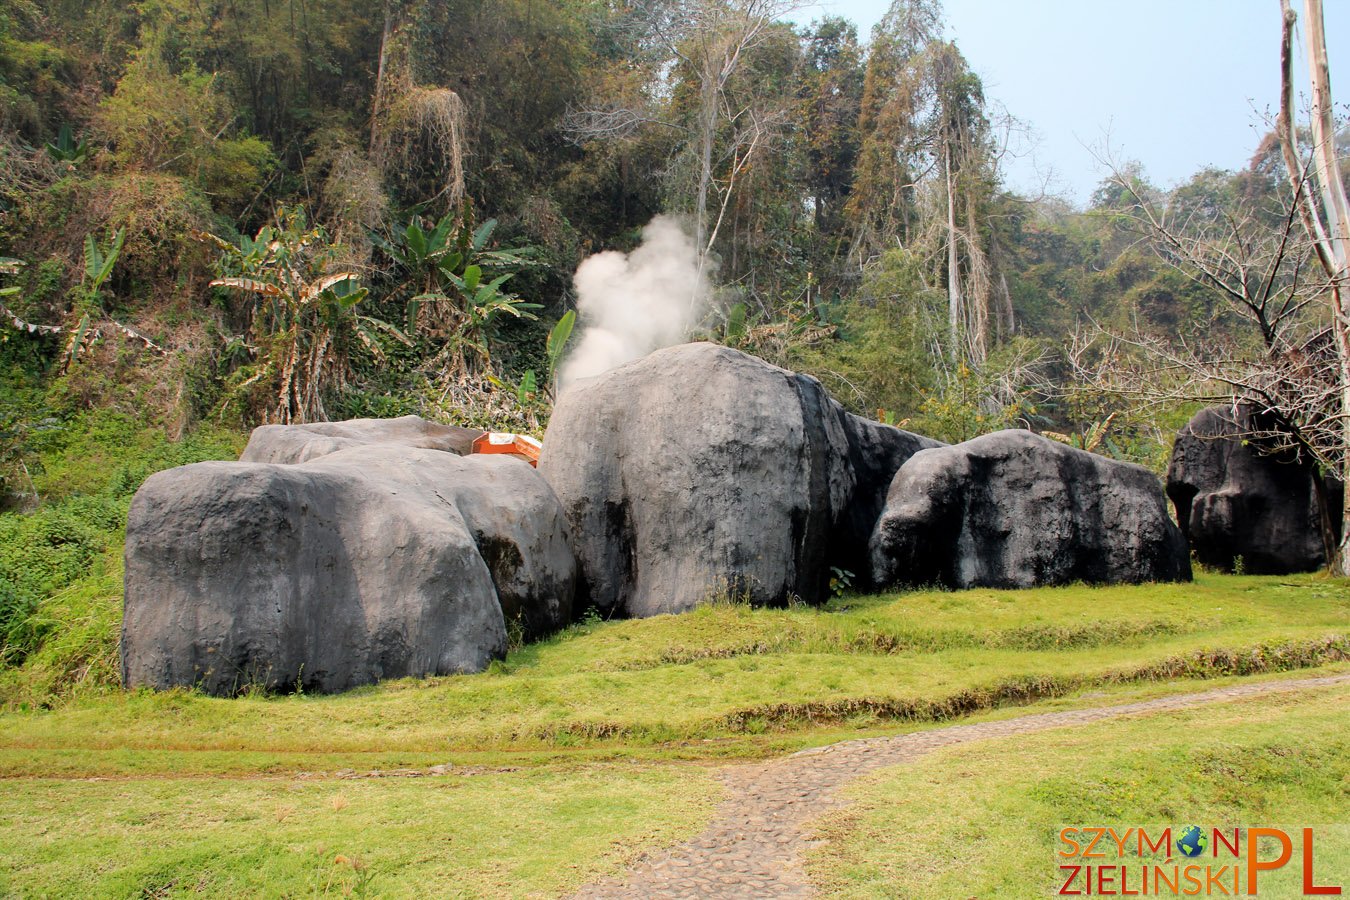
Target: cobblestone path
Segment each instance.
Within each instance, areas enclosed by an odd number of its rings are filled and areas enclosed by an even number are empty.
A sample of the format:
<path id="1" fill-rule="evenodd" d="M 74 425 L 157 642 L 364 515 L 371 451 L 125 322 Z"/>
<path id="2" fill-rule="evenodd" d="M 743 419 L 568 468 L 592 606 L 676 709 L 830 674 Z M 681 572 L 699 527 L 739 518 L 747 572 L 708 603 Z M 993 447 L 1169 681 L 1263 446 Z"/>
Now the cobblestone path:
<path id="1" fill-rule="evenodd" d="M 1081 725 L 1127 715 L 1182 709 L 1209 703 L 1350 682 L 1350 674 L 1317 678 L 1262 682 L 1120 705 L 1030 715 L 1006 720 L 947 727 L 894 737 L 853 740 L 808 750 L 763 764 L 732 766 L 719 774 L 728 792 L 707 830 L 691 840 L 644 859 L 624 875 L 583 887 L 574 897 L 578 900 L 597 898 L 798 898 L 814 896 L 802 866 L 803 851 L 815 845 L 808 824 L 820 815 L 844 805 L 837 792 L 845 783 L 876 769 L 906 763 L 936 749 L 960 743 Z"/>

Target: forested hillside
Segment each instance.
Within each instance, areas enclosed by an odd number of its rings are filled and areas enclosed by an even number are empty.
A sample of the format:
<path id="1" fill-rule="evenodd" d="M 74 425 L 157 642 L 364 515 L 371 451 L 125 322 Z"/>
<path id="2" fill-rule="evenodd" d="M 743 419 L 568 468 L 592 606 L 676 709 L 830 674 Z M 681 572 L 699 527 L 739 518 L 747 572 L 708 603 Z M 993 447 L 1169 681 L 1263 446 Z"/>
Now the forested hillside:
<path id="1" fill-rule="evenodd" d="M 1138 382 L 1171 389 L 1144 361 L 1190 351 L 1175 340 L 1200 334 L 1228 360 L 1264 359 L 1323 333 L 1325 312 L 1299 285 L 1312 251 L 1291 236 L 1290 189 L 1273 137 L 1242 172 L 1207 170 L 1167 192 L 1129 163 L 1105 177 L 1089 208 L 1007 191 L 1000 176 L 1011 122 L 946 33 L 938 0 L 897 0 L 870 36 L 839 17 L 800 26 L 781 20 L 791 5 L 773 0 L 382 0 L 9 0 L 0 11 L 0 500 L 0 651 L 8 665 L 48 652 L 52 679 L 110 678 L 120 533 L 130 495 L 151 470 L 187 461 L 231 456 L 251 425 L 414 413 L 447 422 L 542 434 L 574 300 L 573 271 L 593 252 L 632 249 L 653 216 L 672 213 L 684 223 L 713 296 L 694 332 L 815 375 L 852 410 L 950 441 L 1012 425 L 1044 431 L 1081 447 L 1161 468 L 1171 435 L 1201 397 L 1233 393 L 1213 371 L 1187 371 L 1165 402 L 1146 402 Z"/>

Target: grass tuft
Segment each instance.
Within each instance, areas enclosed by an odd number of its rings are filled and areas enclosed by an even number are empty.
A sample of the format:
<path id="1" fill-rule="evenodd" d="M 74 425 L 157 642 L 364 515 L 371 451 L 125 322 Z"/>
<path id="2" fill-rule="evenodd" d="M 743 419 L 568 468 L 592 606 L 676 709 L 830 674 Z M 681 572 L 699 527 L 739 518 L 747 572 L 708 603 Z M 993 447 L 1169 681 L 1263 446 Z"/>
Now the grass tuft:
<path id="1" fill-rule="evenodd" d="M 1341 634 L 1318 639 L 1257 645 L 1251 648 L 1204 650 L 1166 658 L 1142 667 L 1084 677 L 1020 676 L 1001 680 L 990 686 L 971 689 L 938 699 L 915 699 L 876 697 L 857 697 L 801 703 L 775 704 L 736 710 L 723 716 L 720 725 L 728 730 L 758 733 L 771 729 L 783 730 L 846 722 L 856 725 L 896 721 L 940 722 L 1003 706 L 1028 704 L 1100 686 L 1181 679 L 1209 679 L 1280 672 L 1317 667 L 1350 659 L 1350 639 Z"/>

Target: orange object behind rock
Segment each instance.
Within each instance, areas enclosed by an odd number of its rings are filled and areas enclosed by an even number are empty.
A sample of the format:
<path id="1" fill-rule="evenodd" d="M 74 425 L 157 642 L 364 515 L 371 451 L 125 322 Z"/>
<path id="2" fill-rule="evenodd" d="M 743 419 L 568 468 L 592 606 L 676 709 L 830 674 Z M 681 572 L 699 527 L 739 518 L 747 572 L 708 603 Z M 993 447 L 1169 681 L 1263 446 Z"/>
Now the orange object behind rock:
<path id="1" fill-rule="evenodd" d="M 474 440 L 471 452 L 475 454 L 504 454 L 514 456 L 536 466 L 542 449 L 541 443 L 532 437 L 507 433 L 499 433 L 487 432 Z"/>

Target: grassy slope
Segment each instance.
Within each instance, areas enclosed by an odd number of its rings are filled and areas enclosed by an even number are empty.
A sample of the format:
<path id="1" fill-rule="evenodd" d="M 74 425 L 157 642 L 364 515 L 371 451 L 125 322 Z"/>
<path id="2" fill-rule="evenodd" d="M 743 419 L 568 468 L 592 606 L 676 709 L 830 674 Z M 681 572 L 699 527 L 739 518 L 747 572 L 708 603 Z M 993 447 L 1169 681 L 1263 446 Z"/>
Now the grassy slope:
<path id="1" fill-rule="evenodd" d="M 181 440 L 172 441 L 161 428 L 149 427 L 129 415 L 108 409 L 79 414 L 53 428 L 31 434 L 25 464 L 32 479 L 23 479 L 43 500 L 34 512 L 0 512 L 0 707 L 49 704 L 117 681 L 117 633 L 121 617 L 122 557 L 127 510 L 134 492 L 151 472 L 203 460 L 236 458 L 247 435 L 207 425 Z M 0 409 L 8 397 L 4 373 L 0 371 Z"/>
<path id="2" fill-rule="evenodd" d="M 1104 589 L 1067 588 L 1020 592 L 930 592 L 848 601 L 835 610 L 753 610 L 732 606 L 707 607 L 686 616 L 577 626 L 556 638 L 527 648 L 485 675 L 395 682 L 336 696 L 209 698 L 182 691 L 162 694 L 113 692 L 78 700 L 51 712 L 13 712 L 0 715 L 0 773 L 29 774 L 58 762 L 72 771 L 122 771 L 129 751 L 139 771 L 162 752 L 178 772 L 187 757 L 202 753 L 205 771 L 221 770 L 220 754 L 249 754 L 248 768 L 292 769 L 310 754 L 325 758 L 376 751 L 414 763 L 427 754 L 682 746 L 699 757 L 730 743 L 732 752 L 765 752 L 742 738 L 759 734 L 804 744 L 820 726 L 857 730 L 896 720 L 926 720 L 1122 681 L 1250 673 L 1327 663 L 1350 652 L 1350 592 L 1345 584 L 1309 576 L 1283 579 L 1204 576 L 1196 584 Z"/>
<path id="3" fill-rule="evenodd" d="M 1319 577 L 1255 578 L 1204 576 L 1194 585 L 907 594 L 845 600 L 826 610 L 754 610 L 722 604 L 679 617 L 578 625 L 481 675 L 397 682 L 334 696 L 210 698 L 187 692 L 80 691 L 54 709 L 0 712 L 0 894 L 27 888 L 36 893 L 113 895 L 200 890 L 209 895 L 324 893 L 367 888 L 384 896 L 431 891 L 462 896 L 553 893 L 621 865 L 639 851 L 697 832 L 719 792 L 700 759 L 765 754 L 867 733 L 929 727 L 945 716 L 1011 716 L 1014 704 L 1051 696 L 1040 707 L 1100 704 L 1106 695 L 1197 689 L 1196 680 L 1313 667 L 1318 671 L 1349 670 L 1350 586 Z M 453 764 L 450 774 L 425 778 L 347 778 L 339 771 Z"/>
<path id="4" fill-rule="evenodd" d="M 810 873 L 830 894 L 845 897 L 1036 897 L 1055 893 L 1057 830 L 1064 826 L 1209 825 L 1324 825 L 1316 834 L 1318 882 L 1350 884 L 1350 687 L 1339 686 L 1301 695 L 1276 696 L 955 747 L 870 778 L 846 792 L 856 803 L 826 820 L 819 831 L 831 841 L 810 860 Z M 1302 896 L 1292 866 L 1276 876 L 1262 876 L 1261 897 Z"/>

